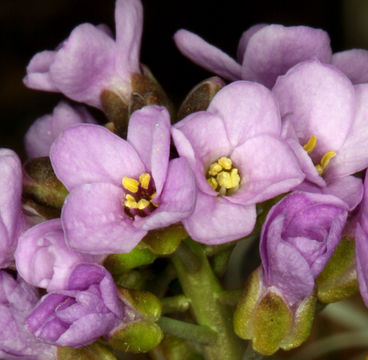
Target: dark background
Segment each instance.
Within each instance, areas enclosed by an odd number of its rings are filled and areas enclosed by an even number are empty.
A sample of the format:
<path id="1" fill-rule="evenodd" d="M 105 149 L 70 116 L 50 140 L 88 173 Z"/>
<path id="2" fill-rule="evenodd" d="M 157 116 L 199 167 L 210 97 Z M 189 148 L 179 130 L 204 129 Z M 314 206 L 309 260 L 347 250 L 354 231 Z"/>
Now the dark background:
<path id="1" fill-rule="evenodd" d="M 142 46 L 141 61 L 148 65 L 175 102 L 179 102 L 196 83 L 209 76 L 207 72 L 197 67 L 181 55 L 175 47 L 172 36 L 177 29 L 185 28 L 195 32 L 231 55 L 235 55 L 238 41 L 242 32 L 252 25 L 261 22 L 295 25 L 301 24 L 325 29 L 330 35 L 334 51 L 352 47 L 368 47 L 364 28 L 367 0 L 342 0 L 320 1 L 316 0 L 288 1 L 217 1 L 209 0 L 163 1 L 157 0 L 143 0 L 145 11 L 145 19 Z M 45 49 L 52 49 L 59 43 L 66 38 L 74 27 L 83 22 L 106 23 L 114 29 L 114 0 L 0 0 L 0 38 L 1 42 L 0 57 L 0 146 L 13 148 L 23 156 L 23 135 L 33 120 L 44 114 L 49 113 L 62 97 L 58 94 L 52 94 L 26 89 L 22 83 L 26 65 L 34 54 Z"/>

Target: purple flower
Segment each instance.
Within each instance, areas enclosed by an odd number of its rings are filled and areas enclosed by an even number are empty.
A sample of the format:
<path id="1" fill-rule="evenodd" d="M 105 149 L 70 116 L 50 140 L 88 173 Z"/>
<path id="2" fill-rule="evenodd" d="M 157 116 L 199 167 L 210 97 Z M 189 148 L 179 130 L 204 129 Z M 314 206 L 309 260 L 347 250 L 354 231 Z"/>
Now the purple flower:
<path id="1" fill-rule="evenodd" d="M 39 298 L 37 290 L 25 282 L 20 277 L 17 281 L 9 274 L 5 271 L 0 271 L 0 326 L 1 330 L 0 335 L 0 359 L 10 359 L 49 360 L 56 359 L 56 348 L 38 341 L 27 329 L 25 325 L 25 319 L 31 311 L 33 307 L 37 302 Z"/>
<path id="2" fill-rule="evenodd" d="M 250 233 L 254 226 L 256 218 L 256 203 L 264 201 L 291 189 L 300 183 L 304 177 L 291 150 L 280 138 L 281 124 L 278 108 L 270 91 L 260 84 L 240 81 L 226 86 L 216 94 L 207 110 L 191 114 L 174 126 L 173 131 L 174 142 L 180 155 L 187 158 L 195 174 L 198 190 L 196 206 L 192 215 L 183 221 L 186 229 L 194 240 L 208 244 L 218 244 L 240 238 Z"/>
<path id="3" fill-rule="evenodd" d="M 0 206 L 0 268 L 6 268 L 13 260 L 13 254 L 17 245 L 18 237 L 24 228 L 25 224 L 22 212 L 21 196 L 22 190 L 22 170 L 21 163 L 17 155 L 12 150 L 6 149 L 0 149 Z"/>
<path id="4" fill-rule="evenodd" d="M 37 338 L 48 343 L 63 346 L 79 347 L 89 344 L 102 336 L 106 336 L 116 327 L 124 322 L 129 322 L 134 319 L 135 314 L 119 299 L 116 287 L 111 276 L 106 269 L 101 266 L 92 264 L 80 264 L 74 270 L 71 275 L 66 289 L 49 293 L 42 298 L 27 319 L 28 328 Z"/>
<path id="5" fill-rule="evenodd" d="M 347 218 L 347 207 L 345 203 L 336 197 L 328 195 L 294 192 L 284 198 L 271 209 L 262 228 L 260 247 L 260 251 L 263 269 L 263 281 L 266 288 L 274 287 L 281 293 L 290 306 L 297 304 L 312 294 L 316 278 L 322 270 L 334 251 L 338 244 Z"/>
<path id="6" fill-rule="evenodd" d="M 66 288 L 69 276 L 75 266 L 81 263 L 96 262 L 100 259 L 96 256 L 88 255 L 75 252 L 66 245 L 60 219 L 55 219 L 43 222 L 29 229 L 20 236 L 14 257 L 16 262 L 17 271 L 27 282 L 35 286 L 48 289 L 48 291 Z"/>
<path id="7" fill-rule="evenodd" d="M 333 184 L 337 180 L 364 169 L 368 166 L 368 124 L 366 120 L 368 113 L 368 84 L 363 84 L 354 86 L 346 76 L 334 67 L 322 64 L 316 60 L 301 63 L 292 68 L 286 75 L 279 77 L 273 89 L 274 94 L 278 101 L 283 122 L 283 135 L 295 153 L 306 176 L 306 180 L 322 187 Z M 361 185 L 350 177 L 351 187 L 356 187 L 356 193 L 361 193 Z M 341 187 L 341 196 L 347 198 L 344 194 L 346 187 Z"/>
<path id="8" fill-rule="evenodd" d="M 27 75 L 24 79 L 24 83 L 31 88 L 48 91 L 60 92 L 73 100 L 101 108 L 100 94 L 105 89 L 113 90 L 124 99 L 130 96 L 131 88 L 130 80 L 133 73 L 140 73 L 139 53 L 142 30 L 142 6 L 140 0 L 117 0 L 115 10 L 116 40 L 114 40 L 109 29 L 105 25 L 95 26 L 87 23 L 77 26 L 66 40 L 55 51 L 44 51 L 37 54 L 32 58 L 27 68 Z"/>
<path id="9" fill-rule="evenodd" d="M 28 130 L 25 136 L 25 146 L 27 154 L 29 158 L 48 156 L 51 145 L 58 135 L 65 129 L 73 125 L 81 123 L 97 123 L 86 109 L 81 106 L 77 107 L 73 107 L 64 101 L 60 101 L 51 114 L 45 115 L 35 120 L 35 121 Z"/>
<path id="10" fill-rule="evenodd" d="M 278 76 L 285 74 L 290 68 L 302 61 L 313 59 L 317 59 L 323 63 L 332 64 L 345 73 L 353 83 L 361 83 L 368 82 L 368 51 L 357 49 L 337 53 L 332 55 L 329 36 L 322 30 L 304 26 L 295 26 L 287 27 L 275 24 L 270 25 L 264 24 L 257 24 L 243 33 L 239 43 L 236 61 L 222 51 L 206 42 L 198 36 L 186 30 L 179 30 L 174 37 L 176 44 L 181 52 L 197 64 L 231 81 L 242 79 L 259 82 L 268 87 L 272 88 Z"/>
<path id="11" fill-rule="evenodd" d="M 193 175 L 187 162 L 183 157 L 169 161 L 170 141 L 170 117 L 165 107 L 149 106 L 135 112 L 130 119 L 127 142 L 101 126 L 83 124 L 66 129 L 51 148 L 50 156 L 53 167 L 57 176 L 70 192 L 63 206 L 61 218 L 67 241 L 70 246 L 78 251 L 94 254 L 122 253 L 131 251 L 149 230 L 160 228 L 179 222 L 192 212 L 196 195 Z"/>

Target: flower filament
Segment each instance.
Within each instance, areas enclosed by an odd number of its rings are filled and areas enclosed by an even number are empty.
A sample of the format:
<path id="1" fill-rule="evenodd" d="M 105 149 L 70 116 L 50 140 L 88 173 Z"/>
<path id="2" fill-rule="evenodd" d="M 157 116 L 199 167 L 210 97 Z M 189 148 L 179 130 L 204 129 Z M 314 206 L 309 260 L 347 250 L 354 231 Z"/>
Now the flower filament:
<path id="1" fill-rule="evenodd" d="M 315 167 L 317 170 L 319 175 L 321 176 L 328 165 L 331 159 L 336 156 L 336 152 L 332 151 L 329 151 L 322 156 L 320 163 L 315 165 Z M 313 134 L 309 139 L 307 143 L 303 146 L 304 150 L 309 154 L 314 150 L 317 144 L 317 139 Z"/>
<path id="2" fill-rule="evenodd" d="M 141 216 L 145 216 L 150 214 L 158 205 L 152 201 L 156 194 L 155 187 L 153 181 L 151 181 L 151 175 L 147 173 L 144 173 L 140 175 L 138 180 L 133 178 L 125 177 L 122 180 L 122 184 L 124 188 L 127 192 L 124 199 L 123 204 L 124 210 L 126 214 L 133 218 L 137 215 Z"/>
<path id="3" fill-rule="evenodd" d="M 239 187 L 240 181 L 240 177 L 238 169 L 234 167 L 231 159 L 227 157 L 220 157 L 216 162 L 211 163 L 208 169 L 206 178 L 208 182 L 212 189 L 218 192 L 220 196 L 226 195 L 230 195 L 237 191 Z"/>

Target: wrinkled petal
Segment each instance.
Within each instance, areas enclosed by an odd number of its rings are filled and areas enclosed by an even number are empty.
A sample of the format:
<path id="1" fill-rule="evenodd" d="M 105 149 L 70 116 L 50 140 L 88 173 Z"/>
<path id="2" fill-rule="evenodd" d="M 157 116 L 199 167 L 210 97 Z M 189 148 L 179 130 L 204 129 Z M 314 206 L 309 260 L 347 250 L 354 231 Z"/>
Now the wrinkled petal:
<path id="1" fill-rule="evenodd" d="M 128 253 L 133 249 L 146 233 L 146 231 L 136 229 L 132 224 L 132 220 L 124 212 L 122 202 L 124 193 L 122 189 L 114 185 L 106 183 L 96 183 L 92 184 L 84 184 L 74 189 L 67 197 L 64 204 L 61 217 L 66 238 L 66 240 L 70 247 L 78 251 L 94 254 Z"/>
<path id="2" fill-rule="evenodd" d="M 170 161 L 168 173 L 164 188 L 161 196 L 159 200 L 159 206 L 151 215 L 144 218 L 136 218 L 134 224 L 138 229 L 148 230 L 165 227 L 183 220 L 191 214 L 194 208 L 196 196 L 196 187 L 193 173 L 192 172 L 186 159 L 184 158 L 178 158 Z"/>
<path id="3" fill-rule="evenodd" d="M 356 97 L 355 116 L 349 134 L 344 144 L 330 163 L 326 170 L 325 176 L 328 180 L 349 175 L 362 170 L 368 167 L 368 123 L 367 119 L 368 113 L 367 105 L 368 101 L 368 85 L 365 84 L 355 86 L 355 99 Z"/>
<path id="4" fill-rule="evenodd" d="M 368 82 L 368 51 L 361 49 L 354 49 L 335 53 L 332 57 L 332 64 L 340 70 L 351 80 L 353 84 L 359 84 Z"/>
<path id="5" fill-rule="evenodd" d="M 362 180 L 356 177 L 352 176 L 346 176 L 341 178 L 337 178 L 323 187 L 317 186 L 313 184 L 308 182 L 304 182 L 299 186 L 297 188 L 298 191 L 301 191 L 317 193 L 334 195 L 344 201 L 348 206 L 351 212 L 361 201 L 363 197 L 363 192 L 364 192 Z"/>
<path id="6" fill-rule="evenodd" d="M 147 170 L 150 171 L 154 180 L 157 195 L 160 196 L 166 177 L 170 151 L 170 116 L 168 112 L 164 107 L 152 106 L 147 106 L 142 109 L 134 112 L 129 121 L 129 125 L 127 139 L 137 151 Z"/>
<path id="7" fill-rule="evenodd" d="M 210 44 L 197 35 L 186 30 L 182 29 L 175 33 L 174 38 L 176 45 L 183 55 L 187 57 L 196 64 L 211 72 L 223 77 L 228 80 L 232 81 L 240 79 L 241 71 L 241 66 L 232 58 L 221 50 Z"/>
<path id="8" fill-rule="evenodd" d="M 59 91 L 63 93 L 68 97 L 76 101 L 82 102 L 100 108 L 100 94 L 104 87 L 108 85 L 114 71 L 114 53 L 116 50 L 115 44 L 112 38 L 102 31 L 90 24 L 82 24 L 75 28 L 59 50 L 53 62 L 50 67 L 50 76 Z"/>
<path id="9" fill-rule="evenodd" d="M 314 287 L 314 280 L 307 262 L 297 249 L 290 244 L 282 240 L 281 236 L 285 219 L 282 215 L 279 215 L 272 223 L 268 229 L 267 238 L 267 250 L 270 255 L 268 259 L 269 261 L 268 265 L 265 269 L 266 280 L 269 285 L 278 288 L 291 304 L 298 302 L 310 296 Z"/>
<path id="10" fill-rule="evenodd" d="M 96 257 L 90 255 L 78 253 L 67 247 L 64 238 L 64 233 L 62 229 L 60 219 L 55 219 L 43 222 L 27 230 L 19 239 L 18 245 L 14 256 L 19 274 L 29 283 L 35 286 L 45 288 L 52 290 L 66 288 L 70 274 L 78 263 L 85 262 L 97 261 Z"/>
<path id="11" fill-rule="evenodd" d="M 245 80 L 258 81 L 271 89 L 278 76 L 283 74 L 293 66 L 300 62 L 311 59 L 318 59 L 322 62 L 327 63 L 331 62 L 331 55 L 330 40 L 328 34 L 322 30 L 303 26 L 285 27 L 281 25 L 270 25 L 264 27 L 258 31 L 250 38 L 243 58 L 241 78 Z"/>
<path id="12" fill-rule="evenodd" d="M 136 152 L 130 144 L 103 127 L 96 125 L 83 124 L 74 126 L 65 130 L 62 134 L 54 143 L 50 151 L 50 157 L 54 171 L 59 180 L 70 190 L 79 185 L 86 183 L 107 182 L 119 185 L 125 176 L 136 178 L 144 172 L 144 166 Z"/>
<path id="13" fill-rule="evenodd" d="M 131 73 L 140 73 L 139 56 L 143 25 L 143 8 L 140 0 L 117 0 L 115 7 L 116 41 L 116 46 L 118 50 L 116 56 L 116 69 L 122 76 L 127 77 Z"/>
<path id="14" fill-rule="evenodd" d="M 317 145 L 310 155 L 317 164 L 324 154 L 330 151 L 337 151 L 344 143 L 353 121 L 355 104 L 354 88 L 349 80 L 340 72 L 330 66 L 324 65 L 317 61 L 309 61 L 297 65 L 284 76 L 280 77 L 273 88 L 273 92 L 278 100 L 282 117 L 287 115 L 292 124 L 301 145 L 305 145 L 313 134 L 317 140 Z"/>
<path id="15" fill-rule="evenodd" d="M 241 177 L 240 189 L 234 194 L 228 197 L 229 201 L 240 204 L 246 205 L 263 201 L 288 191 L 301 183 L 304 179 L 304 175 L 301 171 L 295 157 L 287 145 L 279 139 L 266 135 L 251 138 L 241 146 L 236 148 L 231 155 L 234 165 L 239 169 L 239 173 Z"/>
<path id="16" fill-rule="evenodd" d="M 81 123 L 97 123 L 94 119 L 84 107 L 73 107 L 62 100 L 55 108 L 52 114 L 45 115 L 37 119 L 30 127 L 25 136 L 25 148 L 29 158 L 48 156 L 50 149 L 52 143 L 63 130 L 73 125 Z"/>
<path id="17" fill-rule="evenodd" d="M 222 117 L 226 129 L 226 133 L 232 146 L 234 147 L 240 145 L 250 138 L 262 134 L 269 134 L 279 136 L 281 129 L 281 121 L 279 115 L 278 106 L 269 90 L 259 84 L 242 81 L 237 81 L 225 87 L 217 93 L 211 102 L 207 110 L 209 112 Z"/>
<path id="18" fill-rule="evenodd" d="M 205 175 L 211 163 L 223 156 L 229 156 L 231 151 L 231 147 L 229 143 L 224 124 L 220 117 L 211 114 L 203 111 L 189 115 L 184 119 L 175 125 L 172 130 L 172 134 L 174 142 L 179 154 L 187 159 L 196 177 L 198 185 L 202 192 L 212 195 L 216 194 L 208 184 Z"/>
<path id="19" fill-rule="evenodd" d="M 253 26 L 248 29 L 249 30 L 244 31 L 241 37 L 238 45 L 237 54 L 237 59 L 240 64 L 244 61 L 243 60 L 244 54 L 248 45 L 248 43 L 251 37 L 257 32 L 268 25 L 263 23 L 261 23 Z"/>
<path id="20" fill-rule="evenodd" d="M 45 91 L 58 92 L 59 90 L 51 78 L 49 72 L 50 67 L 56 56 L 56 51 L 50 51 L 46 50 L 41 52 L 34 55 L 27 67 L 27 74 L 24 78 L 23 81 L 26 86 L 33 89 L 41 90 Z"/>
<path id="21" fill-rule="evenodd" d="M 256 219 L 256 209 L 255 205 L 244 206 L 231 203 L 226 199 L 221 197 L 212 196 L 198 192 L 196 204 L 195 208 L 191 216 L 183 221 L 185 228 L 188 233 L 194 240 L 207 245 L 216 245 L 239 239 L 251 233 L 254 227 Z"/>

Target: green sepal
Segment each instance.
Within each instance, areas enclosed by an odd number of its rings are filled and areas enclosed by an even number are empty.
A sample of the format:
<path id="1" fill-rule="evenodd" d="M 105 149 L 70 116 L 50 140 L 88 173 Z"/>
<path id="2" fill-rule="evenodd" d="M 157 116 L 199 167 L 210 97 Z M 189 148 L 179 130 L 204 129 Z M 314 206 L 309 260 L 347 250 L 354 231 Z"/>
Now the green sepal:
<path id="1" fill-rule="evenodd" d="M 285 350 L 289 350 L 297 347 L 301 345 L 309 336 L 311 332 L 313 324 L 316 306 L 316 293 L 314 292 L 311 296 L 303 301 L 295 312 L 294 317 L 293 327 L 291 331 L 286 338 L 281 341 L 280 347 Z"/>
<path id="2" fill-rule="evenodd" d="M 245 285 L 245 288 L 239 299 L 237 306 L 234 313 L 234 331 L 240 338 L 248 340 L 253 338 L 252 323 L 253 313 L 256 308 L 261 292 L 261 271 L 259 267 L 250 275 Z"/>
<path id="3" fill-rule="evenodd" d="M 57 360 L 118 360 L 109 349 L 108 347 L 96 342 L 95 343 L 82 347 L 78 348 L 62 347 L 57 347 Z"/>
<path id="4" fill-rule="evenodd" d="M 186 116 L 194 112 L 206 110 L 210 103 L 213 98 L 220 89 L 225 86 L 224 81 L 218 77 L 214 76 L 201 82 L 192 89 L 186 97 L 180 107 L 178 111 L 177 120 L 180 120 Z"/>
<path id="5" fill-rule="evenodd" d="M 343 237 L 338 246 L 323 270 L 316 280 L 318 292 L 317 291 L 318 300 L 323 303 L 330 303 L 339 301 L 351 296 L 358 291 L 358 284 L 355 265 L 355 243 L 354 239 L 347 237 Z"/>
<path id="6" fill-rule="evenodd" d="M 113 254 L 108 256 L 105 260 L 103 264 L 108 270 L 114 276 L 121 274 L 130 270 L 144 265 L 148 265 L 154 262 L 157 257 L 145 244 L 141 242 L 133 250 L 128 253 L 118 254 Z"/>
<path id="7" fill-rule="evenodd" d="M 34 207 L 37 213 L 38 213 L 46 218 L 51 218 L 59 216 L 60 210 L 63 205 L 65 198 L 68 194 L 67 190 L 64 186 L 57 178 L 54 172 L 49 157 L 41 157 L 30 159 L 24 164 L 24 169 L 23 196 L 26 204 L 31 207 Z"/>
<path id="8" fill-rule="evenodd" d="M 137 353 L 142 353 L 147 352 L 153 349 L 158 345 L 159 345 L 163 338 L 163 333 L 159 326 L 154 323 L 150 321 L 143 320 L 128 324 L 127 326 L 122 329 L 118 330 L 113 333 L 109 339 L 109 343 L 114 349 L 126 352 Z"/>
<path id="9" fill-rule="evenodd" d="M 170 255 L 176 251 L 182 240 L 188 237 L 188 235 L 182 224 L 175 224 L 164 228 L 151 230 L 147 234 L 143 239 L 144 244 L 146 244 L 152 253 L 159 256 L 166 256 Z"/>
<path id="10" fill-rule="evenodd" d="M 124 302 L 128 302 L 130 306 L 140 313 L 145 320 L 156 321 L 160 318 L 162 310 L 161 302 L 155 295 L 147 291 L 142 291 L 122 288 L 118 286 L 118 292 Z"/>
<path id="11" fill-rule="evenodd" d="M 269 291 L 260 301 L 254 313 L 253 322 L 253 341 L 252 345 L 254 350 L 263 355 L 271 355 L 279 349 L 281 342 L 290 331 L 292 324 L 292 319 L 293 317 L 291 312 L 281 296 L 271 291 Z"/>
<path id="12" fill-rule="evenodd" d="M 124 288 L 138 290 L 142 290 L 146 288 L 147 282 L 151 280 L 152 276 L 153 275 L 146 270 L 148 269 L 140 270 L 131 270 L 118 275 L 114 275 L 114 278 L 115 284 L 119 286 Z"/>

